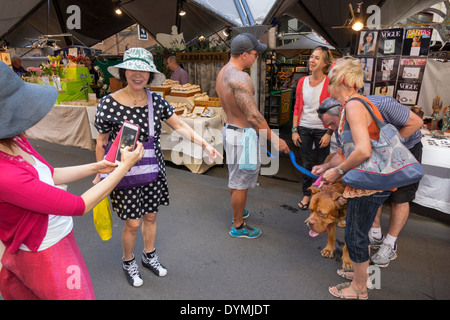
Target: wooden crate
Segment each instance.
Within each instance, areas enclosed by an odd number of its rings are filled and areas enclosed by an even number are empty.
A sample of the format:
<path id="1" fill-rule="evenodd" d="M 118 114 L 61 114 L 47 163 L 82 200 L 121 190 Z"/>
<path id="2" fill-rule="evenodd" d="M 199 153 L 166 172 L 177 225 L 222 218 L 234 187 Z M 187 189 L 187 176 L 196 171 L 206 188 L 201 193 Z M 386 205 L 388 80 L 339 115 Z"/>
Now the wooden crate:
<path id="1" fill-rule="evenodd" d="M 171 94 L 171 87 L 161 86 L 147 86 L 148 89 L 153 92 L 163 92 L 164 97 Z"/>
<path id="2" fill-rule="evenodd" d="M 209 101 L 194 100 L 195 106 L 204 106 L 217 107 L 221 107 L 220 99 L 218 98 L 211 98 L 210 96 Z"/>
<path id="3" fill-rule="evenodd" d="M 195 91 L 187 93 L 183 93 L 173 92 L 170 93 L 171 96 L 184 97 L 191 97 L 195 95 L 196 94 L 201 93 L 201 90 L 197 91 Z"/>

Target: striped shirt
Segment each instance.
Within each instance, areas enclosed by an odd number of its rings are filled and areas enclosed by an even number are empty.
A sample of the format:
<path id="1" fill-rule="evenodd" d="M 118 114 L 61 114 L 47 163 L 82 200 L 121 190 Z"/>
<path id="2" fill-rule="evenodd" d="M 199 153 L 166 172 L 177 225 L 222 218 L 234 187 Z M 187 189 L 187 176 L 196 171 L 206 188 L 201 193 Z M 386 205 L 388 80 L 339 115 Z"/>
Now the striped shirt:
<path id="1" fill-rule="evenodd" d="M 410 115 L 410 111 L 407 107 L 400 103 L 395 99 L 391 97 L 382 95 L 373 95 L 367 97 L 378 109 L 382 116 L 384 121 L 389 124 L 393 125 L 399 130 L 408 122 Z M 422 134 L 419 128 L 416 132 L 415 132 L 404 141 L 404 145 L 409 149 L 421 141 Z"/>
<path id="2" fill-rule="evenodd" d="M 367 97 L 379 110 L 383 118 L 384 122 L 391 124 L 399 130 L 408 122 L 410 115 L 410 110 L 406 107 L 393 98 L 388 96 L 380 95 L 372 95 Z M 418 143 L 421 142 L 422 134 L 419 128 L 418 130 L 409 137 L 404 141 L 404 145 L 409 149 L 410 149 Z M 335 135 L 338 149 L 343 147 L 339 140 L 337 131 L 335 131 Z"/>

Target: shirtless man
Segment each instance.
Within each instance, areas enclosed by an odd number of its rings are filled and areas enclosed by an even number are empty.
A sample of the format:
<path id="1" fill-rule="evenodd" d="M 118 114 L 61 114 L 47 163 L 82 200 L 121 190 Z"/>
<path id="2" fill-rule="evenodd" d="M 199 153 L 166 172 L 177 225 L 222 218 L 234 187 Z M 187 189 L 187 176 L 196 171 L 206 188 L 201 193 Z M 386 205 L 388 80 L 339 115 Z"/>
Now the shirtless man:
<path id="1" fill-rule="evenodd" d="M 227 163 L 229 171 L 229 181 L 228 186 L 230 190 L 233 215 L 233 222 L 230 233 L 232 237 L 256 238 L 261 234 L 261 230 L 251 227 L 243 221 L 249 214 L 245 208 L 248 188 L 256 185 L 260 167 L 259 156 L 254 170 L 244 170 L 239 168 L 239 160 L 244 147 L 240 145 L 241 138 L 246 130 L 253 129 L 259 134 L 271 141 L 275 148 L 284 153 L 289 153 L 289 149 L 285 141 L 272 132 L 263 116 L 259 111 L 254 96 L 255 92 L 251 77 L 243 70 L 251 67 L 258 58 L 260 53 L 266 49 L 267 45 L 260 43 L 252 34 L 244 33 L 235 37 L 231 44 L 231 57 L 229 63 L 222 68 L 218 75 L 216 89 L 222 106 L 227 116 L 227 121 L 222 131 L 225 150 L 227 155 Z M 256 141 L 252 142 L 256 145 L 260 144 Z"/>

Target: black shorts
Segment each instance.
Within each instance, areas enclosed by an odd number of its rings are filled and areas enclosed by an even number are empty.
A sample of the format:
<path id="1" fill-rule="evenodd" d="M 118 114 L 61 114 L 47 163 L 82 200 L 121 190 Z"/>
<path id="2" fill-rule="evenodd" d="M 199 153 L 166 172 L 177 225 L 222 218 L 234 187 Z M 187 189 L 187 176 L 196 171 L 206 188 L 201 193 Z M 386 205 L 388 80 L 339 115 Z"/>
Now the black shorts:
<path id="1" fill-rule="evenodd" d="M 397 204 L 409 202 L 415 199 L 415 194 L 417 190 L 419 185 L 420 180 L 419 182 L 398 188 L 394 193 L 393 191 L 387 201 L 393 203 L 397 203 Z M 422 159 L 422 144 L 423 143 L 419 142 L 410 149 L 409 149 L 418 161 L 420 164 Z"/>

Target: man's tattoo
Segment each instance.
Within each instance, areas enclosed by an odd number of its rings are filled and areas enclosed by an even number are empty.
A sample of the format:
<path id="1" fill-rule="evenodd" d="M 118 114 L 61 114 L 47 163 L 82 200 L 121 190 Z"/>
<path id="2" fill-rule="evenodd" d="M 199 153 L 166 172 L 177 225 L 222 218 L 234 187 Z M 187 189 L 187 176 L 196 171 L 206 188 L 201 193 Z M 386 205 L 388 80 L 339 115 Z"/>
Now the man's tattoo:
<path id="1" fill-rule="evenodd" d="M 243 112 L 249 121 L 255 128 L 265 121 L 263 115 L 258 111 L 254 96 L 253 89 L 253 85 L 249 76 L 245 72 L 239 71 L 234 68 L 230 68 L 224 75 L 224 81 L 228 89 L 230 94 L 234 95 L 238 106 Z"/>

